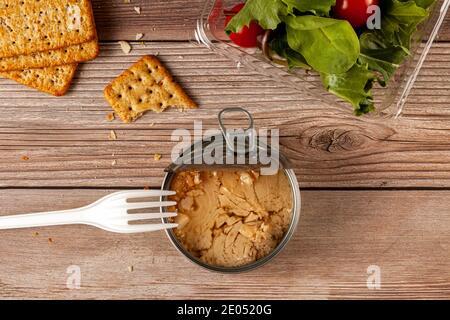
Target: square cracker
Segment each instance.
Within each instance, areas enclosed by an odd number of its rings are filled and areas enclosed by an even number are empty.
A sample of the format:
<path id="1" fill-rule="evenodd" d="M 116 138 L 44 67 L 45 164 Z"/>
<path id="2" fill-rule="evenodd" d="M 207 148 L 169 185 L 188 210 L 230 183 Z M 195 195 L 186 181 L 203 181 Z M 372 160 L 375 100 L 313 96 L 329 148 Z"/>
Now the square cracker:
<path id="1" fill-rule="evenodd" d="M 53 67 L 38 69 L 29 69 L 20 71 L 0 72 L 0 77 L 3 77 L 11 79 L 19 83 L 49 94 L 56 96 L 61 96 L 65 94 L 69 88 L 77 68 L 77 63 L 68 65 Z"/>
<path id="2" fill-rule="evenodd" d="M 95 26 L 90 0 L 0 0 L 0 35 L 0 58 L 9 57 L 19 55 L 28 55 L 35 52 L 52 50 L 86 42 L 94 39 L 96 35 Z"/>
<path id="3" fill-rule="evenodd" d="M 35 53 L 28 55 L 22 55 L 5 58 L 0 58 L 0 71 L 12 71 L 28 69 L 42 68 L 69 64 L 88 61 L 96 58 L 99 53 L 99 47 L 97 39 L 88 42 L 71 46 L 64 48 L 40 52 Z"/>
<path id="4" fill-rule="evenodd" d="M 175 82 L 168 71 L 155 56 L 144 56 L 137 62 L 127 70 L 125 71 L 108 86 L 104 90 L 105 97 L 115 111 L 124 122 L 130 122 L 135 120 L 146 111 L 151 110 L 155 112 L 161 112 L 170 107 L 177 107 L 181 109 L 190 109 L 197 108 L 196 103 L 191 100 L 180 86 Z"/>

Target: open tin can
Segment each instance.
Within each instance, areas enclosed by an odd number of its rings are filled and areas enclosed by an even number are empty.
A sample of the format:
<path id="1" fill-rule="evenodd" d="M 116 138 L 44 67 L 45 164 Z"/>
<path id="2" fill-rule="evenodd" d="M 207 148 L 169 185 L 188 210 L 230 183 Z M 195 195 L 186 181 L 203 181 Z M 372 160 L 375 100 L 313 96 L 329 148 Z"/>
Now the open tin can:
<path id="1" fill-rule="evenodd" d="M 270 170 L 282 170 L 286 176 L 290 186 L 292 199 L 291 221 L 283 237 L 274 250 L 264 257 L 248 264 L 236 267 L 222 267 L 208 264 L 196 257 L 186 249 L 172 229 L 166 230 L 166 234 L 177 250 L 194 263 L 208 270 L 225 273 L 238 273 L 252 270 L 265 264 L 273 259 L 288 243 L 297 227 L 300 215 L 301 199 L 298 181 L 288 159 L 274 147 L 256 135 L 251 114 L 243 108 L 229 108 L 221 111 L 218 116 L 219 120 L 220 130 L 217 134 L 206 137 L 192 144 L 190 148 L 183 150 L 178 159 L 168 167 L 162 185 L 162 190 L 170 190 L 174 178 L 177 173 L 188 170 L 197 170 L 201 171 L 225 169 L 246 170 L 267 170 L 268 175 Z M 247 129 L 226 129 L 224 118 L 225 114 L 237 112 L 244 114 L 248 119 L 249 123 Z M 218 150 L 223 149 L 223 157 L 235 157 L 232 165 L 228 160 L 221 163 L 204 163 L 200 150 L 205 150 L 206 148 Z M 260 154 L 269 155 L 262 161 Z M 169 218 L 164 218 L 163 223 L 169 223 Z M 168 208 L 161 208 L 161 212 L 166 212 Z M 162 201 L 169 200 L 163 196 Z"/>

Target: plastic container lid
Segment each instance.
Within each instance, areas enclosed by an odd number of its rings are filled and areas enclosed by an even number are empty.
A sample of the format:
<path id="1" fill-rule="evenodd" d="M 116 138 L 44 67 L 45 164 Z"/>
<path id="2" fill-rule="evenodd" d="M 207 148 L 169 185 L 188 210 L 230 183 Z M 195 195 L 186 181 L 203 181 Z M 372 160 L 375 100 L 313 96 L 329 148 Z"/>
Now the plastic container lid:
<path id="1" fill-rule="evenodd" d="M 243 1 L 229 0 L 206 0 L 195 30 L 195 37 L 198 42 L 203 44 L 215 52 L 224 56 L 261 74 L 272 78 L 298 90 L 308 97 L 322 101 L 328 106 L 333 105 L 342 108 L 344 112 L 353 113 L 353 107 L 348 103 L 327 92 L 323 87 L 319 74 L 299 69 L 289 70 L 285 67 L 273 63 L 262 54 L 261 50 L 257 49 L 248 50 L 238 47 L 229 41 L 228 36 L 224 33 L 225 19 L 224 10 Z M 364 116 L 369 117 L 397 118 L 402 114 L 405 104 L 419 73 L 443 22 L 450 5 L 450 0 L 437 0 L 431 9 L 429 19 L 420 25 L 413 37 L 411 55 L 398 69 L 385 88 L 375 85 L 373 91 L 376 111 Z"/>

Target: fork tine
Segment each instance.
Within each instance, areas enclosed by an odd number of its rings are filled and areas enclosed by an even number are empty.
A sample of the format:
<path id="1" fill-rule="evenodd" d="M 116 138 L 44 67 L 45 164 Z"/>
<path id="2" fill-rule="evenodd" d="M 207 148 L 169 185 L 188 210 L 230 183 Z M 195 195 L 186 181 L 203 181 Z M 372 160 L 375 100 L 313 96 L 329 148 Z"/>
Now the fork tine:
<path id="1" fill-rule="evenodd" d="M 115 230 L 120 233 L 132 233 L 145 232 L 149 232 L 168 229 L 175 228 L 179 225 L 178 224 L 170 223 L 165 223 L 163 224 L 152 224 L 130 225 L 124 225 L 117 228 Z"/>
<path id="2" fill-rule="evenodd" d="M 169 196 L 174 195 L 177 193 L 175 191 L 163 190 L 131 190 L 133 191 L 129 191 L 122 196 L 126 197 L 128 199 L 140 198 L 156 196 Z"/>
<path id="3" fill-rule="evenodd" d="M 158 202 L 154 201 L 156 202 L 143 202 L 127 203 L 116 206 L 114 207 L 117 209 L 128 209 L 126 210 L 135 209 L 142 209 L 151 208 L 164 207 L 175 206 L 177 202 L 173 201 L 164 201 Z"/>
<path id="4" fill-rule="evenodd" d="M 125 191 L 122 191 L 116 192 L 105 197 L 106 198 L 111 201 L 118 202 L 123 202 L 127 199 L 150 197 L 168 196 L 176 194 L 176 192 L 167 190 L 129 190 Z"/>
<path id="5" fill-rule="evenodd" d="M 144 220 L 155 219 L 166 218 L 175 217 L 177 216 L 177 212 L 164 212 L 162 213 L 157 213 L 137 214 L 129 214 L 126 216 L 119 219 L 123 219 L 125 221 L 133 221 Z"/>

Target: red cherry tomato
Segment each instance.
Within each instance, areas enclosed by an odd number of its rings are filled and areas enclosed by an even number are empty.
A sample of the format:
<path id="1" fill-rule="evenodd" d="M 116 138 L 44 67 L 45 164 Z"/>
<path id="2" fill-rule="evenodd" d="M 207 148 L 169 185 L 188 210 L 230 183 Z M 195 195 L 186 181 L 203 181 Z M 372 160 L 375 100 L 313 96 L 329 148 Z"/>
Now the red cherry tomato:
<path id="1" fill-rule="evenodd" d="M 373 13 L 367 13 L 368 7 L 372 5 L 379 5 L 379 0 L 336 0 L 336 4 L 333 10 L 333 16 L 336 18 L 345 20 L 349 21 L 354 28 L 358 28 L 366 26 L 367 20 Z"/>
<path id="2" fill-rule="evenodd" d="M 244 26 L 240 32 L 235 33 L 231 33 L 229 36 L 232 41 L 236 44 L 241 47 L 249 48 L 256 47 L 258 43 L 257 38 L 260 35 L 264 33 L 264 30 L 260 27 L 258 23 L 253 21 L 248 27 Z M 228 24 L 235 14 L 239 12 L 245 5 L 245 3 L 236 4 L 232 9 L 227 11 L 226 14 L 225 26 Z"/>

